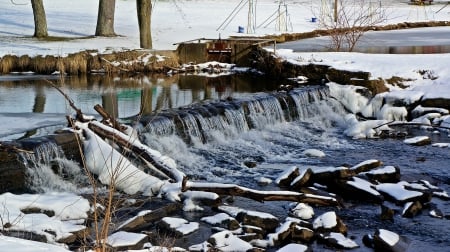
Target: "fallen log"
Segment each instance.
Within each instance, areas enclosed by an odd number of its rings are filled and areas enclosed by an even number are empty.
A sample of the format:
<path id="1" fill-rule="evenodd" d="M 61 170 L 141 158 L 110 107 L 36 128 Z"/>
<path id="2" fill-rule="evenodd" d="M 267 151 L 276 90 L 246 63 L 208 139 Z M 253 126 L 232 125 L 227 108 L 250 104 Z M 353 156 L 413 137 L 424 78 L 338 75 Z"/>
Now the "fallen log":
<path id="1" fill-rule="evenodd" d="M 89 123 L 88 127 L 98 135 L 103 138 L 106 138 L 112 141 L 122 147 L 124 151 L 136 156 L 146 163 L 150 169 L 156 173 L 155 175 L 162 177 L 164 179 L 171 179 L 177 182 L 181 182 L 185 176 L 181 171 L 160 163 L 155 160 L 154 156 L 139 141 L 135 140 L 119 131 L 107 128 L 105 127 L 109 127 L 97 122 L 93 121 Z"/>
<path id="2" fill-rule="evenodd" d="M 232 184 L 208 183 L 195 182 L 183 181 L 182 191 L 190 190 L 195 191 L 202 191 L 213 192 L 221 195 L 238 196 L 248 198 L 257 201 L 261 202 L 268 201 L 289 201 L 307 203 L 312 205 L 331 206 L 340 206 L 339 202 L 333 197 L 327 197 L 311 194 L 307 194 L 289 191 L 261 191 L 248 188 Z"/>

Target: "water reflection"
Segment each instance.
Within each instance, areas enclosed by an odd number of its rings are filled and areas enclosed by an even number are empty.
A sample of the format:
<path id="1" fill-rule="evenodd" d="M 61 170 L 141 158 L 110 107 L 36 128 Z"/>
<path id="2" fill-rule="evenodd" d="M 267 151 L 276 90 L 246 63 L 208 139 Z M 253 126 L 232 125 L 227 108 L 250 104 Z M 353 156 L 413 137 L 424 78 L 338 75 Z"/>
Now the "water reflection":
<path id="1" fill-rule="evenodd" d="M 450 45 L 428 45 L 424 46 L 380 46 L 366 47 L 356 48 L 355 51 L 365 53 L 386 54 L 429 54 L 446 53 L 450 53 Z"/>
<path id="2" fill-rule="evenodd" d="M 68 103 L 60 93 L 47 82 L 51 81 L 61 88 L 85 114 L 97 114 L 93 108 L 95 104 L 101 104 L 107 112 L 116 117 L 123 118 L 140 114 L 148 114 L 166 109 L 184 106 L 196 102 L 213 99 L 225 99 L 229 97 L 235 97 L 244 96 L 255 92 L 268 91 L 274 90 L 277 84 L 268 82 L 262 79 L 258 79 L 254 76 L 238 75 L 230 75 L 215 77 L 210 77 L 194 75 L 176 75 L 172 76 L 158 75 L 92 75 L 70 76 L 60 80 L 58 76 L 23 75 L 0 75 L 0 113 L 56 113 L 67 114 L 73 112 Z"/>

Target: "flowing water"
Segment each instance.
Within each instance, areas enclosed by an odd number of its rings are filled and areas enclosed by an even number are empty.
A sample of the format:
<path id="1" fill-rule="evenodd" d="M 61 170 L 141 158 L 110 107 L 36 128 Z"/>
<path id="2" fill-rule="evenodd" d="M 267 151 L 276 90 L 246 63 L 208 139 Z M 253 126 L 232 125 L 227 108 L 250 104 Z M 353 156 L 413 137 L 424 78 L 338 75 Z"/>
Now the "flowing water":
<path id="1" fill-rule="evenodd" d="M 409 181 L 425 179 L 448 191 L 450 190 L 449 162 L 450 152 L 448 148 L 410 146 L 397 139 L 373 140 L 355 140 L 345 137 L 342 133 L 344 125 L 343 118 L 346 112 L 336 100 L 330 98 L 326 86 L 312 86 L 295 89 L 288 94 L 274 91 L 279 83 L 266 83 L 257 79 L 234 77 L 209 78 L 194 76 L 180 76 L 169 78 L 99 78 L 76 85 L 72 83 L 65 89 L 77 105 L 89 113 L 95 113 L 91 108 L 98 102 L 128 122 L 136 115 L 143 111 L 142 125 L 137 125 L 142 139 L 148 145 L 175 159 L 179 168 L 193 180 L 214 182 L 233 183 L 261 190 L 277 190 L 276 185 L 262 186 L 257 181 L 262 177 L 274 180 L 285 168 L 293 166 L 324 167 L 356 164 L 369 159 L 379 159 L 386 165 L 398 166 L 401 170 L 403 179 Z M 346 208 L 342 209 L 315 207 L 316 215 L 334 209 L 349 227 L 349 235 L 362 247 L 353 251 L 372 251 L 361 244 L 362 235 L 373 234 L 376 228 L 385 228 L 406 236 L 412 241 L 411 251 L 444 251 L 450 247 L 450 220 L 429 218 L 427 210 L 413 219 L 402 218 L 397 215 L 394 222 L 379 220 L 380 206 L 357 201 L 347 201 Z M 40 114 L 51 116 L 65 116 L 67 107 L 63 98 L 59 97 L 54 89 L 38 80 L 11 79 L 0 83 L 0 116 L 29 116 L 30 120 L 37 119 Z M 35 183 L 43 188 L 54 190 L 83 190 L 74 186 L 80 184 L 80 170 L 66 159 L 64 165 L 67 183 L 60 179 Z M 247 208 L 267 211 L 281 218 L 287 214 L 288 202 L 276 202 L 260 203 L 237 198 L 235 204 Z M 430 134 L 436 142 L 449 142 L 448 132 L 439 134 L 419 130 L 416 134 Z M 326 156 L 321 159 L 304 156 L 303 151 L 314 148 L 324 151 Z M 450 202 L 433 199 L 434 203 L 446 214 L 450 214 Z M 43 164 L 40 168 L 48 172 L 51 165 L 44 154 L 36 163 Z M 206 234 L 189 237 L 189 241 L 195 243 L 204 242 Z M 52 152 L 55 160 L 64 160 L 51 146 L 42 153 Z M 61 126 L 65 123 L 45 123 L 41 128 Z M 29 131 L 28 135 L 35 136 L 47 131 Z M 315 244 L 312 249 L 329 251 L 319 244 Z M 254 168 L 247 167 L 248 162 L 256 164 Z M 24 137 L 21 133 L 15 132 L 14 136 Z M 49 176 L 36 176 L 37 180 Z M 13 138 L 3 135 L 4 140 Z M 111 83 L 124 84 L 117 87 Z M 24 96 L 29 98 L 20 100 Z"/>

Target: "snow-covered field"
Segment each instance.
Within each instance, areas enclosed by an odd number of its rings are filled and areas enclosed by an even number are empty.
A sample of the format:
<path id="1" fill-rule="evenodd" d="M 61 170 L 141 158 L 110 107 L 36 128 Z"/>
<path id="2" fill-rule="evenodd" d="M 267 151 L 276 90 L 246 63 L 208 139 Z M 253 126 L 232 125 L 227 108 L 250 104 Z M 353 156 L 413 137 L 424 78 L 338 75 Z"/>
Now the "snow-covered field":
<path id="1" fill-rule="evenodd" d="M 69 1 L 51 0 L 44 0 L 48 21 L 49 35 L 75 38 L 71 40 L 52 42 L 44 42 L 31 38 L 34 29 L 32 10 L 28 0 L 0 1 L 0 57 L 7 54 L 24 55 L 61 55 L 86 49 L 111 50 L 134 49 L 139 47 L 138 30 L 135 1 L 127 0 L 117 0 L 115 26 L 116 31 L 120 36 L 113 38 L 83 38 L 94 35 L 95 29 L 98 1 L 86 0 Z M 402 55 L 395 55 L 351 53 L 294 53 L 288 50 L 277 50 L 278 55 L 299 64 L 303 64 L 315 61 L 341 69 L 370 71 L 374 78 L 388 78 L 392 76 L 398 76 L 411 79 L 408 90 L 411 98 L 419 94 L 429 97 L 441 97 L 450 98 L 450 75 L 447 70 L 450 63 L 450 54 Z M 201 0 L 188 1 L 173 0 L 169 1 L 155 1 L 152 20 L 154 49 L 175 49 L 174 43 L 200 38 L 225 38 L 231 35 L 246 35 L 238 32 L 238 27 L 247 25 L 248 16 L 246 7 L 236 15 L 224 30 L 218 29 L 237 5 L 237 1 L 214 0 Z M 10 218 L 19 218 L 21 205 L 24 201 L 23 197 L 29 197 L 29 204 L 38 204 L 46 206 L 55 206 L 52 210 L 59 214 L 53 218 L 38 213 L 30 219 L 19 219 L 38 232 L 47 228 L 51 224 L 59 227 L 59 235 L 63 236 L 66 232 L 77 229 L 76 221 L 86 212 L 86 202 L 75 195 L 59 195 L 59 199 L 66 199 L 71 208 L 60 204 L 55 205 L 55 195 L 27 196 L 16 196 L 4 193 L 2 203 L 4 209 L 6 204 L 10 212 Z M 417 21 L 450 20 L 450 7 L 440 10 L 448 1 L 437 1 L 431 6 L 419 6 L 409 5 L 407 0 L 399 1 L 382 0 L 382 4 L 390 13 L 386 23 L 412 22 Z M 300 0 L 298 1 L 287 1 L 289 32 L 303 32 L 317 29 L 319 24 L 310 20 L 320 8 L 321 1 Z M 0 251 L 65 251 L 64 248 L 0 236 Z M 256 26 L 262 23 L 274 13 L 279 6 L 276 1 L 266 0 L 259 0 L 255 13 Z M 255 35 L 277 34 L 283 32 L 276 29 L 276 21 L 270 25 L 256 29 Z M 436 78 L 425 79 L 418 73 L 422 70 L 431 71 Z M 0 128 L 15 126 L 1 123 Z M 400 97 L 407 94 L 397 91 Z M 361 111 L 365 108 L 354 108 Z"/>

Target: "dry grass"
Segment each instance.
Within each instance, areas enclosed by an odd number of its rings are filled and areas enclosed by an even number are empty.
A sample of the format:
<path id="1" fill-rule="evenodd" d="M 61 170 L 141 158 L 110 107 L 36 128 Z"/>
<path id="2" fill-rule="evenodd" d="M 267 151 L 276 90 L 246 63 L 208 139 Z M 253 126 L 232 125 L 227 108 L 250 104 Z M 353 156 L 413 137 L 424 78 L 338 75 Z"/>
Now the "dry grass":
<path id="1" fill-rule="evenodd" d="M 39 74 L 49 74 L 56 71 L 72 75 L 78 75 L 93 72 L 115 73 L 128 72 L 134 73 L 138 72 L 147 73 L 159 73 L 179 66 L 178 61 L 178 57 L 174 51 L 131 50 L 129 51 L 114 52 L 105 54 L 92 53 L 91 51 L 86 51 L 70 54 L 65 57 L 59 57 L 50 55 L 44 56 L 39 55 L 34 57 L 26 55 L 18 57 L 14 55 L 6 55 L 0 59 L 0 73 L 5 74 L 15 71 L 21 72 L 32 71 Z M 165 60 L 160 60 L 162 55 Z"/>
<path id="2" fill-rule="evenodd" d="M 13 71 L 17 63 L 17 56 L 10 55 L 6 55 L 0 59 L 0 73 L 5 74 L 9 73 Z"/>

